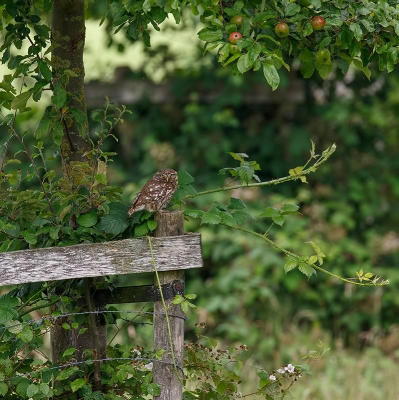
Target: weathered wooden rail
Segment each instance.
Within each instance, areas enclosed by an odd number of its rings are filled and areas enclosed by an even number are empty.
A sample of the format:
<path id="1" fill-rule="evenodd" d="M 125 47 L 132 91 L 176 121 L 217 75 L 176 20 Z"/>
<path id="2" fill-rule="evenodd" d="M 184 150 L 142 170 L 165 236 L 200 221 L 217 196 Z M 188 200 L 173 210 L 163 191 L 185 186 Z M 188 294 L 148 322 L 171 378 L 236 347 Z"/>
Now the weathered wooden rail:
<path id="1" fill-rule="evenodd" d="M 155 263 L 169 315 L 184 317 L 180 307 L 172 304 L 173 297 L 177 293 L 184 294 L 184 269 L 203 267 L 200 234 L 183 234 L 183 215 L 178 211 L 155 213 L 155 219 L 158 224 L 154 237 L 150 238 L 152 250 L 151 254 L 148 238 L 130 239 L 112 242 L 75 245 L 67 247 L 59 247 L 18 251 L 0 254 L 0 286 L 33 282 L 83 278 L 92 278 L 110 275 L 118 275 L 148 272 L 154 272 Z M 172 362 L 169 339 L 164 307 L 160 299 L 160 289 L 155 279 L 154 286 L 146 287 L 124 287 L 113 290 L 112 296 L 105 290 L 97 291 L 87 304 L 98 305 L 145 301 L 154 301 L 154 350 L 166 349 L 162 360 L 170 364 L 154 363 L 153 371 L 154 381 L 160 385 L 162 393 L 157 399 L 162 400 L 180 400 L 182 396 L 182 388 Z M 175 360 L 182 368 L 184 344 L 184 318 L 170 318 L 170 324 Z M 70 348 L 75 345 L 70 342 Z"/>

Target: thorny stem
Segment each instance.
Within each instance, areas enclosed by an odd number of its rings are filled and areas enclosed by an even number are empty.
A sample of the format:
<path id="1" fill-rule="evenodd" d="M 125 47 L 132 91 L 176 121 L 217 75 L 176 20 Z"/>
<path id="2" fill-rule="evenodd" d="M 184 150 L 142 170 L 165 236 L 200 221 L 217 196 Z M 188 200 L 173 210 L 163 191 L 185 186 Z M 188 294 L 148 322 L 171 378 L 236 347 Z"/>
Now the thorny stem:
<path id="1" fill-rule="evenodd" d="M 322 157 L 313 164 L 313 165 L 306 169 L 303 169 L 300 174 L 286 176 L 268 181 L 247 184 L 243 184 L 232 186 L 227 186 L 219 188 L 204 191 L 194 194 L 190 195 L 186 195 L 183 199 L 187 199 L 218 192 L 231 190 L 243 188 L 249 188 L 275 185 L 299 179 L 302 177 L 314 172 L 323 164 L 327 161 L 331 154 L 336 150 L 336 146 L 334 145 L 330 148 L 323 152 Z M 309 164 L 309 160 L 305 165 Z"/>
<path id="2" fill-rule="evenodd" d="M 387 283 L 381 282 L 383 283 L 367 283 L 357 282 L 347 278 L 344 278 L 325 269 L 319 266 L 314 264 L 310 264 L 305 261 L 300 260 L 315 269 L 320 271 L 330 276 L 340 280 L 347 283 L 358 286 L 383 286 Z M 235 227 L 235 229 L 251 234 L 258 237 L 262 239 L 281 252 L 290 257 L 294 259 L 299 260 L 299 256 L 279 246 L 273 241 L 263 234 L 258 233 L 252 230 L 240 227 Z"/>

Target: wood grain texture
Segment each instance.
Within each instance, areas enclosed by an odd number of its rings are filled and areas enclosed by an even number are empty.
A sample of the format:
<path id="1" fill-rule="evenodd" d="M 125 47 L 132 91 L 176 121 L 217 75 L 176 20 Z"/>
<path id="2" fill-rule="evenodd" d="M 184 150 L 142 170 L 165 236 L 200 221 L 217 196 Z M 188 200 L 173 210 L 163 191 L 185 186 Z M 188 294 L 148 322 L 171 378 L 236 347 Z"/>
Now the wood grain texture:
<path id="1" fill-rule="evenodd" d="M 47 281 L 99 276 L 149 272 L 154 272 L 147 238 L 141 238 L 101 243 L 76 245 L 67 247 L 59 247 L 17 251 L 5 253 L 0 253 L 0 286 L 30 282 Z M 173 236 L 158 238 L 151 238 L 154 256 L 158 271 L 167 271 L 202 267 L 201 238 L 199 234 L 189 234 L 181 236 Z"/>
<path id="2" fill-rule="evenodd" d="M 180 306 L 172 303 L 173 299 L 167 299 L 165 302 L 169 316 L 170 330 L 170 338 L 164 306 L 161 301 L 154 302 L 154 350 L 157 351 L 162 349 L 166 351 L 162 356 L 162 360 L 172 364 L 175 361 L 182 369 L 183 365 L 184 343 L 184 314 Z M 153 382 L 157 383 L 161 388 L 161 392 L 160 396 L 154 396 L 154 400 L 182 400 L 182 387 L 173 365 L 154 362 L 153 369 Z M 178 211 L 158 211 L 154 216 L 157 223 L 157 227 L 154 233 L 155 237 L 160 237 L 180 235 L 184 235 L 184 218 L 182 212 Z M 175 270 L 173 271 L 165 271 L 158 274 L 161 285 L 174 282 L 176 280 L 184 281 L 184 270 Z M 171 344 L 173 346 L 174 361 L 171 351 Z M 158 285 L 156 277 L 154 275 L 154 284 Z M 171 317 L 173 316 L 180 316 L 181 318 Z M 183 379 L 183 375 L 179 376 Z"/>

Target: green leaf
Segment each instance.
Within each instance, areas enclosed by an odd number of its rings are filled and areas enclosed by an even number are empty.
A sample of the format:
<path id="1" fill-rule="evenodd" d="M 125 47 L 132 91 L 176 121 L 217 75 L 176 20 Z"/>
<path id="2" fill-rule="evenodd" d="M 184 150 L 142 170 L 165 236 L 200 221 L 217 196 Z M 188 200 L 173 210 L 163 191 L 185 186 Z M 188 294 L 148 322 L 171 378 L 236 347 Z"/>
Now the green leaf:
<path id="1" fill-rule="evenodd" d="M 296 268 L 298 264 L 297 260 L 292 258 L 288 258 L 288 259 L 284 265 L 285 274 L 292 270 Z"/>
<path id="2" fill-rule="evenodd" d="M 234 210 L 241 210 L 247 208 L 247 207 L 243 200 L 237 198 L 233 198 L 233 196 L 230 200 L 230 204 L 229 204 L 228 208 Z"/>
<path id="3" fill-rule="evenodd" d="M 226 393 L 227 387 L 227 385 L 225 381 L 223 380 L 221 381 L 220 381 L 216 388 L 217 391 L 220 396 L 222 396 Z"/>
<path id="4" fill-rule="evenodd" d="M 63 133 L 63 126 L 61 121 L 59 120 L 57 120 L 54 124 L 54 126 L 52 132 L 52 136 L 54 143 L 58 146 L 60 146 L 62 141 Z"/>
<path id="5" fill-rule="evenodd" d="M 78 378 L 71 382 L 71 386 L 72 392 L 75 392 L 81 388 L 86 385 L 86 380 L 83 378 Z"/>
<path id="6" fill-rule="evenodd" d="M 216 214 L 209 212 L 204 212 L 201 217 L 201 225 L 204 224 L 219 224 L 221 221 L 221 217 Z"/>
<path id="7" fill-rule="evenodd" d="M 39 61 L 38 59 L 38 67 L 41 74 L 45 80 L 50 81 L 51 81 L 52 75 L 52 73 L 48 65 L 44 61 L 40 59 Z"/>
<path id="8" fill-rule="evenodd" d="M 198 35 L 199 39 L 208 42 L 214 42 L 220 40 L 222 40 L 223 36 L 223 34 L 221 30 L 216 28 L 205 28 L 198 32 Z"/>
<path id="9" fill-rule="evenodd" d="M 305 275 L 309 278 L 314 274 L 316 274 L 316 270 L 312 267 L 309 265 L 305 263 L 299 263 L 299 265 L 298 269 Z"/>
<path id="10" fill-rule="evenodd" d="M 27 343 L 33 340 L 34 335 L 32 330 L 30 326 L 29 325 L 25 325 L 22 330 L 20 334 L 20 337 L 23 342 Z"/>
<path id="11" fill-rule="evenodd" d="M 185 212 L 184 210 L 184 215 L 186 215 L 192 218 L 200 218 L 203 214 L 204 212 L 200 210 L 186 210 Z"/>
<path id="12" fill-rule="evenodd" d="M 143 224 L 135 226 L 134 231 L 134 236 L 137 237 L 141 237 L 147 235 L 148 231 L 149 233 L 149 228 L 146 220 Z"/>
<path id="13" fill-rule="evenodd" d="M 285 213 L 286 214 L 293 213 L 297 213 L 299 206 L 292 204 L 284 204 L 281 208 L 281 212 Z"/>
<path id="14" fill-rule="evenodd" d="M 281 226 L 283 225 L 285 221 L 285 217 L 282 215 L 278 215 L 280 216 L 272 217 L 273 222 L 278 225 Z"/>
<path id="15" fill-rule="evenodd" d="M 248 158 L 248 155 L 244 153 L 239 153 L 229 152 L 226 154 L 228 154 L 234 159 L 238 161 L 243 162 L 245 161 L 245 158 Z"/>
<path id="16" fill-rule="evenodd" d="M 178 182 L 180 186 L 183 186 L 188 185 L 194 182 L 195 180 L 188 172 L 184 171 L 178 171 Z"/>
<path id="17" fill-rule="evenodd" d="M 73 366 L 61 371 L 59 375 L 56 378 L 56 380 L 60 381 L 68 379 L 77 372 L 79 371 L 79 368 L 75 366 Z"/>
<path id="18" fill-rule="evenodd" d="M 76 349 L 72 347 L 70 348 L 69 348 L 63 352 L 62 356 L 64 357 L 68 357 L 74 355 L 76 353 Z"/>
<path id="19" fill-rule="evenodd" d="M 148 228 L 150 231 L 154 231 L 157 227 L 157 222 L 154 220 L 149 220 L 151 219 L 147 220 L 147 224 Z"/>
<path id="20" fill-rule="evenodd" d="M 269 218 L 278 217 L 280 215 L 280 211 L 278 209 L 270 207 L 267 207 L 263 213 L 258 216 L 261 217 L 271 217 Z"/>
<path id="21" fill-rule="evenodd" d="M 127 228 L 129 224 L 127 221 L 128 216 L 127 214 L 128 208 L 125 204 L 118 202 L 110 202 L 109 205 L 109 213 L 101 218 L 100 229 L 106 231 L 106 232 L 114 235 L 118 234 L 122 232 Z"/>
<path id="22" fill-rule="evenodd" d="M 244 211 L 242 211 L 240 210 L 233 213 L 232 215 L 238 225 L 242 225 L 249 219 L 250 219 L 254 220 L 255 218 L 250 214 Z"/>
<path id="23" fill-rule="evenodd" d="M 29 398 L 33 397 L 35 395 L 39 392 L 39 386 L 35 384 L 30 384 L 27 388 L 26 393 Z"/>
<path id="24" fill-rule="evenodd" d="M 0 395 L 4 396 L 6 395 L 8 391 L 8 387 L 6 383 L 2 382 L 0 384 Z"/>
<path id="25" fill-rule="evenodd" d="M 61 109 L 65 104 L 67 95 L 65 89 L 59 84 L 54 88 L 53 95 L 51 98 L 52 103 L 59 109 Z"/>
<path id="26" fill-rule="evenodd" d="M 364 67 L 361 61 L 357 59 L 353 59 L 353 61 L 354 65 L 364 73 L 369 80 L 370 80 L 371 74 L 371 72 L 369 68 L 368 67 Z"/>
<path id="27" fill-rule="evenodd" d="M 160 396 L 161 394 L 161 390 L 160 386 L 156 383 L 149 383 L 147 387 L 147 392 L 149 395 L 156 396 Z"/>
<path id="28" fill-rule="evenodd" d="M 363 37 L 363 33 L 361 28 L 359 24 L 352 22 L 349 25 L 349 30 L 353 32 L 355 37 L 357 41 L 361 41 Z"/>
<path id="29" fill-rule="evenodd" d="M 326 63 L 320 63 L 316 61 L 315 64 L 316 69 L 319 73 L 322 78 L 325 79 L 330 75 L 332 68 L 332 62 L 330 61 Z"/>
<path id="30" fill-rule="evenodd" d="M 107 179 L 106 174 L 100 173 L 98 174 L 96 174 L 94 178 L 96 182 L 98 182 L 100 184 L 106 185 L 107 183 Z"/>
<path id="31" fill-rule="evenodd" d="M 237 224 L 236 220 L 234 218 L 231 214 L 226 212 L 222 212 L 221 217 L 222 221 L 221 222 L 226 225 L 228 226 L 235 227 Z"/>
<path id="32" fill-rule="evenodd" d="M 254 174 L 254 170 L 252 167 L 246 166 L 239 166 L 241 167 L 237 167 L 236 170 L 237 171 L 240 178 L 243 182 L 248 183 L 252 178 Z"/>
<path id="33" fill-rule="evenodd" d="M 26 91 L 14 97 L 14 98 L 11 103 L 11 108 L 15 110 L 23 111 L 26 107 L 27 102 L 30 97 L 32 96 L 32 92 L 30 91 Z"/>
<path id="34" fill-rule="evenodd" d="M 77 219 L 77 221 L 80 226 L 87 227 L 91 227 L 97 224 L 98 218 L 97 212 L 95 210 L 91 210 L 86 214 L 80 215 Z"/>
<path id="35" fill-rule="evenodd" d="M 36 232 L 29 230 L 25 230 L 27 231 L 22 231 L 21 234 L 27 243 L 31 244 L 33 245 L 37 243 L 37 241 Z"/>
<path id="36" fill-rule="evenodd" d="M 284 12 L 285 16 L 292 16 L 298 14 L 300 11 L 301 6 L 296 3 L 288 3 L 286 7 L 285 8 Z"/>
<path id="37" fill-rule="evenodd" d="M 263 72 L 267 82 L 271 86 L 273 91 L 277 89 L 279 85 L 280 81 L 280 78 L 276 68 L 273 64 L 263 63 Z"/>
<path id="38" fill-rule="evenodd" d="M 60 228 L 59 226 L 52 226 L 51 228 L 50 226 L 49 232 L 51 239 L 56 240 L 60 239 L 59 238 L 59 234 Z"/>

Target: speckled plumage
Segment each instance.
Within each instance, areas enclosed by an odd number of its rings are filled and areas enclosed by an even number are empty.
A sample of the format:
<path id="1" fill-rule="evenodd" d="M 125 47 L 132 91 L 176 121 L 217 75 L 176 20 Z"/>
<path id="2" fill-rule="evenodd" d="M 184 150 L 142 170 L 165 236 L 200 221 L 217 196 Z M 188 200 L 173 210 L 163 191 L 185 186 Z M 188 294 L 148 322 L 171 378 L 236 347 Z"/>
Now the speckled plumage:
<path id="1" fill-rule="evenodd" d="M 130 215 L 137 211 L 143 210 L 144 209 L 151 212 L 158 211 L 167 206 L 176 190 L 178 185 L 178 177 L 177 172 L 171 169 L 164 169 L 157 172 L 143 187 L 132 202 L 131 206 L 128 213 Z"/>

